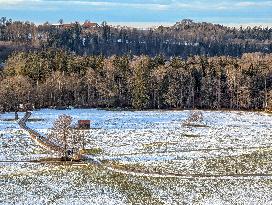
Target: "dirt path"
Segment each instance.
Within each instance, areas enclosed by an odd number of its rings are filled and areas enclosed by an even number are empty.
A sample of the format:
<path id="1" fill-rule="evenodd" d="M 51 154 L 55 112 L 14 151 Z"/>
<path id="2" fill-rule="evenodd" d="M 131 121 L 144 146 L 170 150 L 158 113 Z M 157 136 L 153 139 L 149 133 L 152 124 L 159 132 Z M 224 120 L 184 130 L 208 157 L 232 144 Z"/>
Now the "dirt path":
<path id="1" fill-rule="evenodd" d="M 263 178 L 267 178 L 272 179 L 272 173 L 255 173 L 233 174 L 207 174 L 203 173 L 199 174 L 190 174 L 168 173 L 163 173 L 149 172 L 135 171 L 115 168 L 114 166 L 108 164 L 104 164 L 97 159 L 93 162 L 93 156 L 91 162 L 80 162 L 66 161 L 52 160 L 48 161 L 34 160 L 12 161 L 0 161 L 0 163 L 19 163 L 48 164 L 56 164 L 60 165 L 79 166 L 87 166 L 91 164 L 97 166 L 99 166 L 109 171 L 117 173 L 126 175 L 130 175 L 140 177 L 162 178 L 171 178 L 192 179 L 244 179 Z M 34 172 L 29 172 L 32 173 L 36 173 Z"/>
<path id="2" fill-rule="evenodd" d="M 232 179 L 232 178 L 239 179 L 243 179 L 247 178 L 250 179 L 258 177 L 259 179 L 259 177 L 263 178 L 263 177 L 267 178 L 268 177 L 272 179 L 272 174 L 255 173 L 255 174 L 248 173 L 248 174 L 201 174 L 188 174 L 168 173 L 161 173 L 149 172 L 151 173 L 145 172 L 138 172 L 127 170 L 116 169 L 116 168 L 106 166 L 105 168 L 111 171 L 122 174 L 136 176 L 143 177 L 162 178 L 175 178 L 190 179 L 194 179 L 198 178 L 203 179 L 207 178 Z"/>
<path id="3" fill-rule="evenodd" d="M 31 115 L 31 112 L 26 112 L 25 116 L 20 120 L 19 119 L 18 123 L 20 127 L 20 128 L 29 133 L 31 139 L 35 141 L 37 144 L 46 149 L 49 151 L 58 152 L 63 152 L 64 150 L 64 148 L 54 144 L 51 142 L 45 137 L 41 135 L 37 132 L 34 130 L 33 130 L 26 125 L 26 121 L 28 120 Z"/>

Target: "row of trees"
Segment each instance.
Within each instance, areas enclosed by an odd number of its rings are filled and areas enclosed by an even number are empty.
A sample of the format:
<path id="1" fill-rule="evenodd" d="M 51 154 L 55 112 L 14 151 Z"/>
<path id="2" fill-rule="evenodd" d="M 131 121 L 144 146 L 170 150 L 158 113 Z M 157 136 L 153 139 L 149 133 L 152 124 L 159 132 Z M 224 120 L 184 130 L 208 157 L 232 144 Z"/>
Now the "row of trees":
<path id="1" fill-rule="evenodd" d="M 168 60 L 160 55 L 153 58 L 146 56 L 130 56 L 132 55 L 105 57 L 101 56 L 81 56 L 62 50 L 49 49 L 41 52 L 36 51 L 15 53 L 8 59 L 1 75 L 0 88 L 0 105 L 5 111 L 18 109 L 19 104 L 25 104 L 32 103 L 37 108 L 56 106 L 97 107 L 116 107 L 142 109 L 185 108 L 218 109 L 224 108 L 231 109 L 272 109 L 272 54 L 263 54 L 259 53 L 245 54 L 240 58 L 223 56 L 217 57 L 194 56 L 187 59 L 175 58 Z"/>
<path id="2" fill-rule="evenodd" d="M 80 55 L 103 55 L 109 57 L 113 55 L 147 55 L 153 57 L 159 54 L 169 57 L 177 56 L 185 58 L 189 56 L 198 55 L 216 56 L 227 55 L 237 57 L 241 57 L 243 53 L 255 52 L 272 53 L 272 28 L 250 27 L 237 29 L 209 23 L 196 23 L 191 20 L 184 20 L 169 27 L 165 27 L 161 26 L 157 28 L 147 29 L 136 29 L 136 28 L 109 26 L 105 21 L 101 25 L 89 28 L 85 28 L 77 22 L 66 27 L 59 27 L 46 23 L 42 25 L 36 25 L 29 22 L 25 22 L 8 20 L 4 17 L 0 19 L 0 42 L 11 42 L 21 48 L 23 44 L 29 48 L 43 49 L 46 48 L 62 48 Z"/>

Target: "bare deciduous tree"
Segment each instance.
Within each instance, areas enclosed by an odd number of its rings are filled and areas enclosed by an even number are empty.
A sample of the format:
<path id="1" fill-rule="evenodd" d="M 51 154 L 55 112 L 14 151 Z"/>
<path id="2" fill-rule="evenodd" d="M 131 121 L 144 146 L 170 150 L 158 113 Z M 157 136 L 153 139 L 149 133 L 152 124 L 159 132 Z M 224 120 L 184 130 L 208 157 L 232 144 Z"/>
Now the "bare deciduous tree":
<path id="1" fill-rule="evenodd" d="M 193 111 L 191 112 L 190 112 L 188 117 L 183 123 L 183 125 L 191 125 L 197 123 L 201 123 L 203 120 L 203 115 L 201 111 Z"/>
<path id="2" fill-rule="evenodd" d="M 60 153 L 63 158 L 65 159 L 69 159 L 73 157 L 77 154 L 78 154 L 80 149 L 84 148 L 84 133 L 82 133 L 78 130 L 74 129 L 72 125 L 72 117 L 67 115 L 62 115 L 58 117 L 54 123 L 53 127 L 49 132 L 47 135 L 48 139 L 49 140 L 55 144 L 56 144 L 62 147 L 64 151 Z"/>

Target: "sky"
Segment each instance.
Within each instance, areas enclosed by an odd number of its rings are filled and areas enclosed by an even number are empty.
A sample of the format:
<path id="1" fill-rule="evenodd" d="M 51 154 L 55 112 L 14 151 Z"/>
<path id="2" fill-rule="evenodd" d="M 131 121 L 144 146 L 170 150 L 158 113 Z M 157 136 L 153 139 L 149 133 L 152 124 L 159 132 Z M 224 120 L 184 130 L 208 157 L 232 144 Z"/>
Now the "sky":
<path id="1" fill-rule="evenodd" d="M 15 20 L 26 20 L 40 24 L 45 22 L 56 23 L 61 19 L 66 23 L 77 21 L 82 23 L 86 20 L 99 23 L 106 20 L 109 24 L 118 25 L 124 25 L 140 27 L 148 27 L 162 25 L 170 25 L 183 19 L 191 19 L 197 22 L 206 22 L 217 23 L 232 26 L 244 26 L 248 25 L 253 26 L 257 25 L 268 26 L 272 26 L 272 1 L 260 0 L 233 0 L 227 1 L 223 0 L 219 1 L 213 0 L 150 0 L 65 0 L 0 0 L 0 17 L 6 17 Z"/>

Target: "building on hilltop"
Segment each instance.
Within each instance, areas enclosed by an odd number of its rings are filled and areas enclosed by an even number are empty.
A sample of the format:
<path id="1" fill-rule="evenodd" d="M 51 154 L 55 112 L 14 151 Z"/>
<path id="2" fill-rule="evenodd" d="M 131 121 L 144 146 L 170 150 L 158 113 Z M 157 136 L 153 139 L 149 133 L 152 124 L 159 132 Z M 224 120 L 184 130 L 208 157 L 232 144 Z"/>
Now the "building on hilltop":
<path id="1" fill-rule="evenodd" d="M 53 24 L 52 26 L 56 27 L 54 28 L 68 29 L 73 28 L 75 25 L 75 23 L 71 23 L 69 24 Z"/>
<path id="2" fill-rule="evenodd" d="M 76 23 L 69 23 L 65 24 L 53 24 L 52 26 L 56 27 L 54 28 L 66 29 L 70 29 L 74 27 L 75 27 Z M 87 30 L 89 29 L 98 27 L 99 25 L 96 23 L 88 21 L 86 21 L 81 25 L 83 29 Z"/>
<path id="3" fill-rule="evenodd" d="M 88 29 L 98 27 L 98 24 L 93 22 L 87 21 L 85 21 L 83 25 L 82 24 L 83 29 Z"/>

